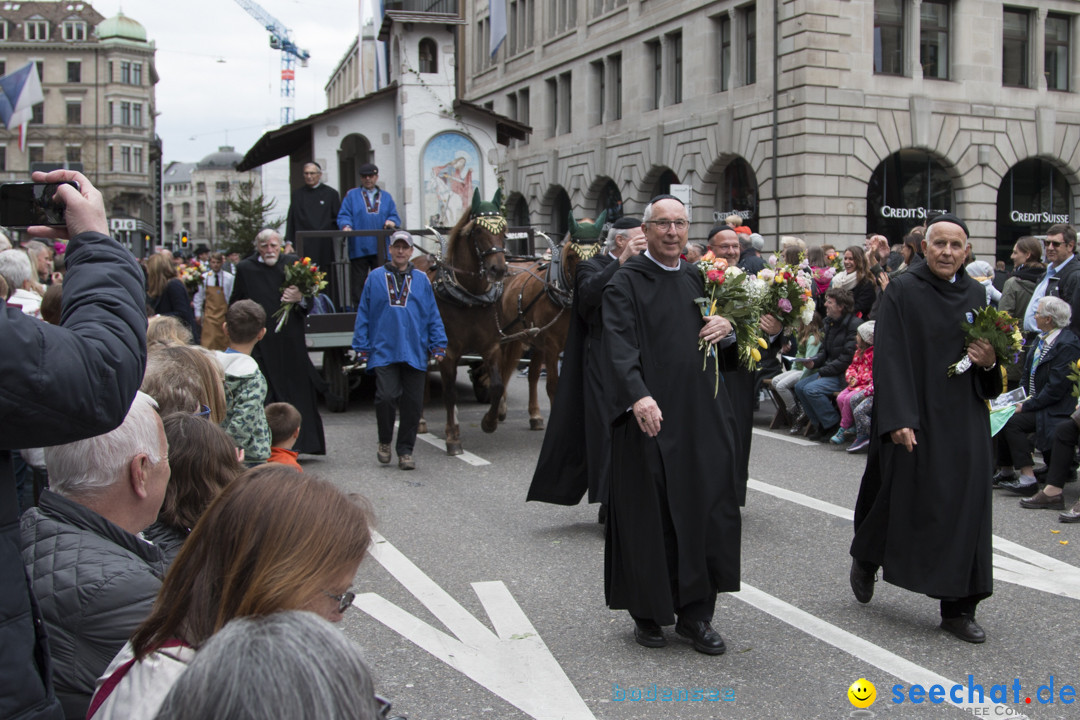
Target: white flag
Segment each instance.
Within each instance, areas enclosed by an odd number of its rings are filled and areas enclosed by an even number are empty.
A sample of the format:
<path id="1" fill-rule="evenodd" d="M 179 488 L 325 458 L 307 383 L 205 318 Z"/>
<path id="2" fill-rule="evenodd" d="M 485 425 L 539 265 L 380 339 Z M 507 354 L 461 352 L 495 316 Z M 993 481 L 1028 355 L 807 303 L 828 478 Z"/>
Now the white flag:
<path id="1" fill-rule="evenodd" d="M 507 35 L 506 6 L 506 0 L 489 0 L 490 43 L 489 48 L 491 57 L 494 57 Z"/>

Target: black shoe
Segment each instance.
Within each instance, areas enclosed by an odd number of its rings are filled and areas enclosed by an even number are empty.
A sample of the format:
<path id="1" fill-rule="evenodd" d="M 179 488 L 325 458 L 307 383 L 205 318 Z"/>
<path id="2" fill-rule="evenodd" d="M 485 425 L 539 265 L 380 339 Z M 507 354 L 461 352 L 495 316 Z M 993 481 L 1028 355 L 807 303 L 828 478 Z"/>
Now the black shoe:
<path id="1" fill-rule="evenodd" d="M 942 618 L 940 627 L 958 638 L 966 642 L 977 644 L 985 642 L 986 638 L 985 632 L 978 624 L 972 616 L 964 615 L 952 618 Z"/>
<path id="2" fill-rule="evenodd" d="M 1016 477 L 1015 473 L 1010 472 L 1007 475 L 1002 469 L 993 475 L 992 484 L 993 487 L 1000 487 L 1001 482 L 1014 480 Z"/>
<path id="3" fill-rule="evenodd" d="M 1021 507 L 1029 509 L 1054 509 L 1064 511 L 1065 507 L 1063 493 L 1052 496 L 1048 496 L 1045 492 L 1040 491 L 1030 497 L 1020 499 L 1019 503 Z"/>
<path id="4" fill-rule="evenodd" d="M 811 437 L 810 440 L 821 442 L 828 442 L 835 434 L 840 425 L 834 425 L 829 427 L 819 429 L 818 433 Z"/>
<path id="5" fill-rule="evenodd" d="M 635 620 L 635 625 L 634 636 L 637 643 L 645 647 L 654 648 L 660 648 L 667 646 L 667 641 L 660 626 L 652 620 Z"/>
<path id="6" fill-rule="evenodd" d="M 853 558 L 849 577 L 852 590 L 856 598 L 860 603 L 865 604 L 870 602 L 874 593 L 874 585 L 876 581 L 876 567 Z M 869 571 L 867 567 L 873 568 Z"/>
<path id="7" fill-rule="evenodd" d="M 723 639 L 711 626 L 708 621 L 684 621 L 681 617 L 677 622 L 675 628 L 677 634 L 691 640 L 693 648 L 698 652 L 709 655 L 721 655 L 727 650 Z"/>
<path id="8" fill-rule="evenodd" d="M 1013 480 L 1000 482 L 997 487 L 1005 490 L 1016 495 L 1027 497 L 1035 495 L 1039 489 L 1039 484 L 1036 482 L 1028 484 L 1022 484 L 1018 478 Z"/>

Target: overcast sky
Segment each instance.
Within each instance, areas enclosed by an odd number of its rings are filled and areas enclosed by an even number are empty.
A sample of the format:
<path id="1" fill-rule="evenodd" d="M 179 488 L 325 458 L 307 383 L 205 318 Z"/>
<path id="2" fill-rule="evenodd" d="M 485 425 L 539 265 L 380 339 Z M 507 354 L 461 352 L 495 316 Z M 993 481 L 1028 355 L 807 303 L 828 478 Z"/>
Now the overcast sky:
<path id="1" fill-rule="evenodd" d="M 141 23 L 156 46 L 156 65 L 160 80 L 156 88 L 157 132 L 163 141 L 165 160 L 196 161 L 226 144 L 244 154 L 265 131 L 280 125 L 280 52 L 269 48 L 269 33 L 234 0 L 91 0 L 91 5 L 107 18 L 122 9 L 125 15 Z M 327 109 L 324 86 L 359 30 L 360 0 L 258 0 L 258 4 L 290 30 L 293 41 L 312 55 L 307 68 L 296 68 L 296 119 Z"/>

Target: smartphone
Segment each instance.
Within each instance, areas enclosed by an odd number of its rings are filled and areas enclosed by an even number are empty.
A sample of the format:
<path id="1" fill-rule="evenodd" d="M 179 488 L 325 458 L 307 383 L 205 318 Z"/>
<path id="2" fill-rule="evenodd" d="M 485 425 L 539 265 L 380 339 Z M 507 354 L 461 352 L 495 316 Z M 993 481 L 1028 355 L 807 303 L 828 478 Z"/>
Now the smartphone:
<path id="1" fill-rule="evenodd" d="M 0 225 L 19 230 L 35 225 L 54 226 L 65 226 L 64 203 L 54 195 L 60 183 L 15 182 L 0 185 Z M 68 180 L 66 183 L 79 190 L 78 182 Z"/>

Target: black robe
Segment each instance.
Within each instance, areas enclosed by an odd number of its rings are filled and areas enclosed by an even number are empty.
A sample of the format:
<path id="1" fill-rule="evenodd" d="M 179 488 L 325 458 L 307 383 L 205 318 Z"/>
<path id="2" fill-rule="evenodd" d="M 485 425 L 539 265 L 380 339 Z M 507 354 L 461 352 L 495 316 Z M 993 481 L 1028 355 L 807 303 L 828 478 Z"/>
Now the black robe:
<path id="1" fill-rule="evenodd" d="M 741 521 L 737 499 L 735 429 L 730 400 L 722 389 L 714 398 L 715 374 L 711 363 L 704 370 L 697 337 L 703 322 L 694 300 L 704 293 L 699 270 L 683 262 L 677 272 L 666 271 L 642 254 L 629 259 L 610 281 L 603 293 L 603 359 L 610 372 L 604 389 L 609 399 L 604 405 L 613 428 L 605 566 L 605 592 L 609 607 L 629 610 L 633 616 L 671 625 L 678 608 L 713 599 L 718 591 L 739 590 Z M 628 409 L 646 395 L 655 399 L 663 416 L 660 433 L 654 438 L 647 438 Z"/>
<path id="2" fill-rule="evenodd" d="M 894 279 L 882 297 L 875 327 L 874 380 L 875 394 L 871 447 L 855 510 L 855 534 L 850 553 L 856 559 L 882 566 L 885 581 L 933 597 L 962 598 L 992 593 L 991 443 L 988 410 L 983 400 L 1001 392 L 1000 368 L 985 371 L 974 366 L 961 376 L 947 377 L 947 367 L 965 356 L 965 336 L 960 324 L 967 313 L 986 304 L 984 288 L 961 271 L 955 284 L 939 279 L 924 262 Z M 911 453 L 891 442 L 891 431 L 907 427 L 914 429 L 917 444 Z"/>
<path id="3" fill-rule="evenodd" d="M 574 299 L 558 388 L 549 418 L 548 426 L 527 499 L 565 505 L 576 505 L 588 489 L 589 502 L 606 503 L 610 453 L 609 427 L 602 410 L 605 369 L 600 354 L 602 290 L 620 265 L 608 253 L 578 264 L 576 271 Z"/>
<path id="4" fill-rule="evenodd" d="M 261 262 L 257 254 L 243 260 L 238 264 L 231 302 L 246 299 L 254 300 L 265 309 L 267 317 L 267 333 L 251 352 L 268 382 L 267 402 L 288 402 L 297 408 L 302 418 L 299 437 L 292 450 L 307 454 L 326 454 L 323 428 L 317 405 L 317 388 L 320 380 L 310 360 L 305 343 L 304 312 L 300 307 L 295 308 L 279 334 L 274 331 L 278 321 L 271 316 L 280 308 L 281 288 L 284 283 L 284 267 L 293 263 L 297 258 L 293 255 L 281 255 L 274 266 L 270 267 Z"/>
<path id="5" fill-rule="evenodd" d="M 321 230 L 338 231 L 336 219 L 340 208 L 340 196 L 336 190 L 324 184 L 320 184 L 314 188 L 303 185 L 292 192 L 286 227 L 284 242 L 295 242 L 295 233 L 300 231 Z M 309 237 L 304 239 L 301 247 L 295 247 L 300 256 L 308 256 L 327 274 L 328 286 L 325 292 L 338 304 L 338 299 L 335 293 L 336 278 L 333 270 L 334 254 L 332 238 L 321 238 Z"/>

